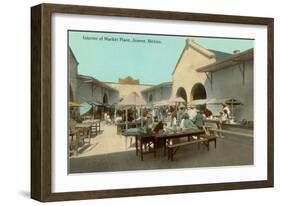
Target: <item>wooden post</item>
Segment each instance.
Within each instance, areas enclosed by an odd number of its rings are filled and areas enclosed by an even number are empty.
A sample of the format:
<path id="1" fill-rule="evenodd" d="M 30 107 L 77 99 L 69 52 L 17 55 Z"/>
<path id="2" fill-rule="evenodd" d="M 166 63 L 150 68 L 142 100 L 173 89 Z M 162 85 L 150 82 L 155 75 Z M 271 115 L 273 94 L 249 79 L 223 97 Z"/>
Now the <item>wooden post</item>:
<path id="1" fill-rule="evenodd" d="M 126 119 L 126 132 L 128 129 L 128 109 L 126 107 L 126 113 L 125 111 Z"/>
<path id="2" fill-rule="evenodd" d="M 80 137 L 80 130 L 79 128 L 76 132 L 75 137 L 75 142 L 74 155 L 77 156 L 78 154 L 79 143 Z"/>
<path id="3" fill-rule="evenodd" d="M 143 119 L 142 106 L 140 108 L 140 114 L 141 112 L 140 118 L 141 116 L 141 129 L 143 126 Z"/>

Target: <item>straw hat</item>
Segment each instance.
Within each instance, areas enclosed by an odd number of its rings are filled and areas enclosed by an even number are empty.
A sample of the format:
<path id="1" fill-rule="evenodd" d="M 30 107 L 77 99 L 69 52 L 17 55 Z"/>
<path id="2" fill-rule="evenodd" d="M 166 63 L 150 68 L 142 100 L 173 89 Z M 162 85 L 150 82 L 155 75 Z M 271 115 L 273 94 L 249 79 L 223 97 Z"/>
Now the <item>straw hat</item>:
<path id="1" fill-rule="evenodd" d="M 197 106 L 194 105 L 190 105 L 190 109 L 193 109 Z"/>

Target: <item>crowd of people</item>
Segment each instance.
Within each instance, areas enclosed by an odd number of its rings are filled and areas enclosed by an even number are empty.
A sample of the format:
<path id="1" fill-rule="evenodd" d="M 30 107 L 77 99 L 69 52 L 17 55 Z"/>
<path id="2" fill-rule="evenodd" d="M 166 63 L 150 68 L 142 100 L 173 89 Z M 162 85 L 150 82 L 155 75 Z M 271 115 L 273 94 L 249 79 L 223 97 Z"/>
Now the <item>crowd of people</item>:
<path id="1" fill-rule="evenodd" d="M 191 105 L 191 106 L 186 108 L 183 106 L 182 106 L 175 110 L 171 113 L 170 123 L 169 127 L 170 126 L 174 128 L 179 127 L 183 129 L 202 129 L 203 125 L 203 121 L 204 117 L 203 110 L 198 107 L 196 108 L 195 106 Z"/>
<path id="2" fill-rule="evenodd" d="M 213 118 L 213 113 L 204 105 L 197 106 L 193 105 L 188 105 L 187 107 L 183 105 L 179 105 L 176 107 L 177 106 L 172 106 L 168 109 L 170 110 L 165 110 L 165 112 L 163 115 L 163 110 L 156 108 L 152 110 L 152 120 L 156 119 L 157 121 L 160 120 L 164 122 L 169 126 L 175 128 L 180 127 L 178 128 L 187 129 L 203 129 L 204 119 L 208 119 Z M 230 110 L 227 104 L 222 104 L 222 108 L 220 113 L 218 117 L 221 122 L 225 121 L 229 119 L 230 117 Z"/>
<path id="3" fill-rule="evenodd" d="M 204 119 L 212 118 L 213 114 L 205 105 L 196 106 L 194 105 L 187 105 L 181 104 L 176 106 L 166 106 L 158 107 L 150 109 L 145 108 L 141 109 L 143 110 L 131 109 L 127 111 L 127 121 L 132 122 L 142 121 L 144 126 L 148 127 L 152 129 L 160 122 L 167 126 L 175 128 L 190 129 L 203 129 Z M 104 114 L 104 119 L 108 124 L 113 123 L 122 122 L 126 121 L 125 111 L 121 112 L 116 111 L 114 115 L 114 119 L 110 118 L 109 112 Z M 222 104 L 222 109 L 220 113 L 220 118 L 222 122 L 230 118 L 230 110 L 227 104 Z"/>

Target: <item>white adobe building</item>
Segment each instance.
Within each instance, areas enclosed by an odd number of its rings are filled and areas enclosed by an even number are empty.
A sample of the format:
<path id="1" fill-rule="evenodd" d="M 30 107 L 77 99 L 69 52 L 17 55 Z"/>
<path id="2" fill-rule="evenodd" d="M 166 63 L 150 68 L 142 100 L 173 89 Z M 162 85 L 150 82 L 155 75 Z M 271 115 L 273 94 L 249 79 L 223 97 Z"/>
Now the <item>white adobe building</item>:
<path id="1" fill-rule="evenodd" d="M 232 54 L 207 49 L 189 39 L 188 39 L 180 57 L 172 74 L 173 76 L 172 97 L 181 97 L 185 99 L 187 103 L 193 100 L 204 99 L 212 99 L 214 98 L 219 99 L 230 98 L 239 99 L 243 104 L 243 106 L 238 106 L 235 110 L 235 117 L 238 119 L 246 119 L 252 121 L 253 119 L 253 48 L 243 52 L 236 51 Z M 218 114 L 219 107 L 208 105 L 214 114 Z"/>
<path id="2" fill-rule="evenodd" d="M 172 87 L 172 82 L 165 82 L 158 85 L 150 87 L 141 91 L 141 93 L 143 97 L 147 103 L 152 104 L 156 102 L 161 102 L 159 101 L 167 100 L 171 97 Z"/>

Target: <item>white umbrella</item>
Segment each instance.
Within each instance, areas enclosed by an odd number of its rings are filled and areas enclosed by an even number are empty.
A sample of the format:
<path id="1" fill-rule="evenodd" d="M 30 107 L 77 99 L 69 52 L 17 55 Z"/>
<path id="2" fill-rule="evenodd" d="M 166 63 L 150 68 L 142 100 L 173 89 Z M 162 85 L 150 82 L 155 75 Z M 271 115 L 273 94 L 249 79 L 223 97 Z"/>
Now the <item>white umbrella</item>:
<path id="1" fill-rule="evenodd" d="M 169 104 L 183 103 L 185 103 L 185 100 L 181 97 L 173 97 L 168 100 Z"/>
<path id="2" fill-rule="evenodd" d="M 153 105 L 155 107 L 159 107 L 169 105 L 169 100 L 162 100 L 160 101 L 154 102 Z"/>
<path id="3" fill-rule="evenodd" d="M 206 99 L 197 99 L 199 100 L 194 100 L 188 103 L 191 105 L 202 105 L 207 104 L 208 100 Z"/>
<path id="4" fill-rule="evenodd" d="M 142 107 L 142 106 L 146 105 L 146 104 L 145 100 L 141 97 L 135 92 L 133 92 L 131 93 L 120 102 L 119 101 L 118 105 L 123 106 L 138 106 Z M 128 114 L 128 110 L 126 107 L 126 131 L 128 128 L 128 120 L 127 118 Z M 142 113 L 141 111 L 141 126 L 143 126 Z"/>
<path id="5" fill-rule="evenodd" d="M 234 105 L 237 106 L 238 105 L 242 105 L 242 102 L 240 100 L 231 98 L 227 100 L 226 100 L 225 104 L 230 105 L 231 105 L 231 115 L 234 120 Z"/>
<path id="6" fill-rule="evenodd" d="M 213 99 L 208 99 L 207 102 L 207 104 L 223 104 L 230 98 L 224 98 L 220 99 L 212 98 Z"/>

